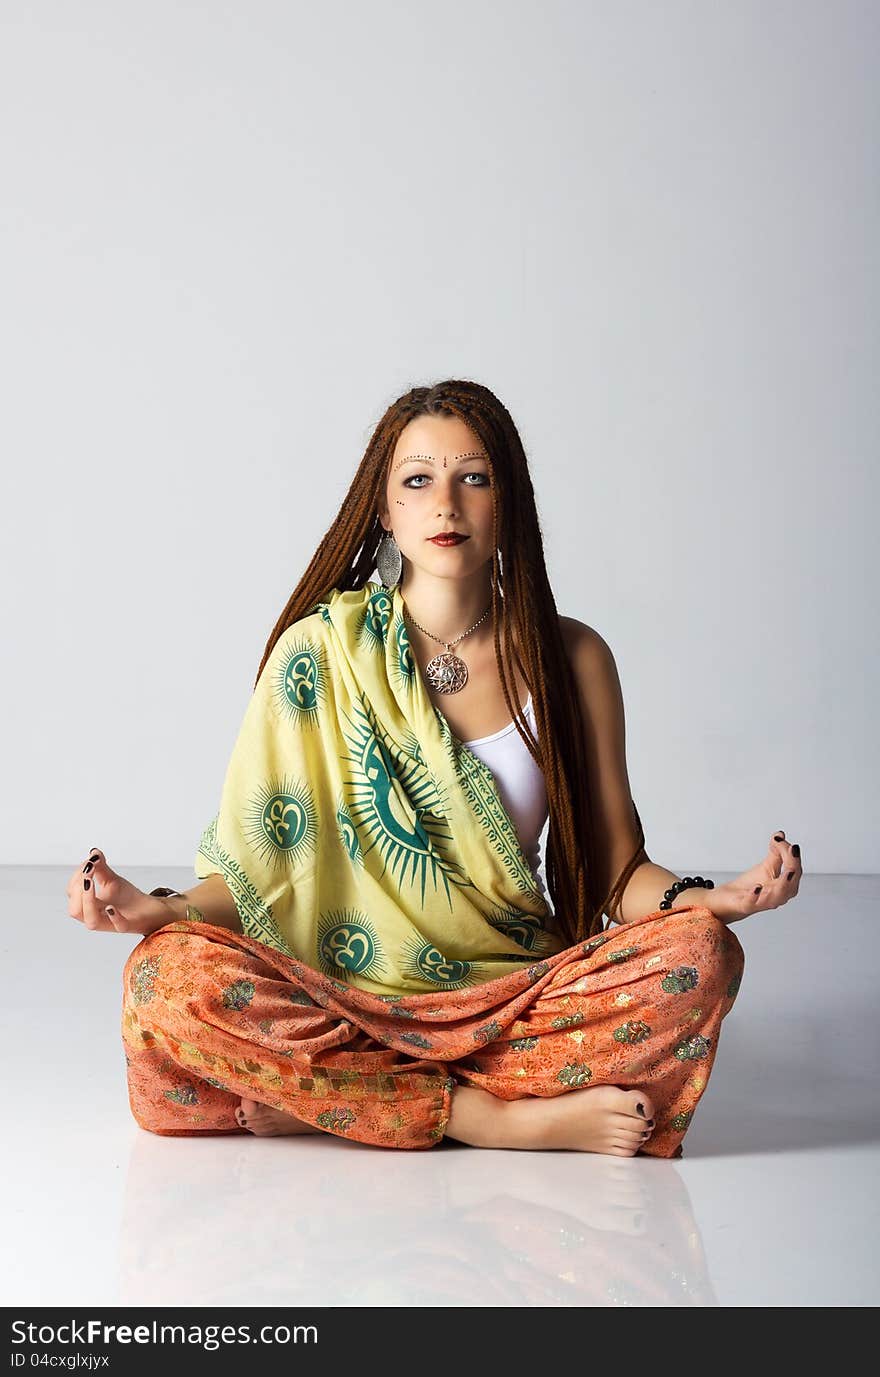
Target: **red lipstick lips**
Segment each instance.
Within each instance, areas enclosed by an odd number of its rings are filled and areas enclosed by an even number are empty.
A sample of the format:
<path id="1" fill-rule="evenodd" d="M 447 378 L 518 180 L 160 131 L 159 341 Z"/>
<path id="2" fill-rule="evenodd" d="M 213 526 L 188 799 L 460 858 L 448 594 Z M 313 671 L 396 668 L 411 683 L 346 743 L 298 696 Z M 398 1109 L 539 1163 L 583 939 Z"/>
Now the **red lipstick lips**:
<path id="1" fill-rule="evenodd" d="M 431 539 L 432 543 L 439 545 L 456 545 L 465 541 L 468 537 L 459 533 L 453 532 L 439 534 Z"/>

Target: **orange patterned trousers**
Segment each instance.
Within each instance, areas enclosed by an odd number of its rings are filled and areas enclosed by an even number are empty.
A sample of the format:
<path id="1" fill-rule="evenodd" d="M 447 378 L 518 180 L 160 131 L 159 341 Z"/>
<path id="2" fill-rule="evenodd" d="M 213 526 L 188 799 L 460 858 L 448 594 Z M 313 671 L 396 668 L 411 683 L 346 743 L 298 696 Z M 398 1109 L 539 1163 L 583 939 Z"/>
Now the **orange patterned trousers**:
<path id="1" fill-rule="evenodd" d="M 178 921 L 160 929 L 136 945 L 125 964 L 122 1027 L 131 1111 L 140 1127 L 159 1135 L 246 1133 L 233 1116 L 243 1095 L 276 1108 L 327 1132 L 370 1145 L 406 1149 L 431 1148 L 443 1138 L 456 1085 L 478 1086 L 507 1101 L 532 1096 L 550 1097 L 597 1083 L 650 1090 L 657 1124 L 641 1155 L 682 1156 L 681 1144 L 715 1063 L 722 1020 L 733 1006 L 744 969 L 744 950 L 730 928 L 703 906 L 674 910 L 657 910 L 487 983 L 408 996 L 380 996 L 334 979 L 245 935 L 207 923 Z"/>

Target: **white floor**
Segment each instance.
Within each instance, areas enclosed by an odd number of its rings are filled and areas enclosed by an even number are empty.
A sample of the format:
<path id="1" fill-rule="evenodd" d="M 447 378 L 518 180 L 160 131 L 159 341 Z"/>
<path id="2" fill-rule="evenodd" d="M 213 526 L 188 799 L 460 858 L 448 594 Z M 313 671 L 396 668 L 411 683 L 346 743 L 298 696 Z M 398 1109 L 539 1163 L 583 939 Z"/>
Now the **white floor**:
<path id="1" fill-rule="evenodd" d="M 69 869 L 0 869 L 3 911 L 4 1185 L 4 1261 L 0 1280 L 4 1305 L 273 1305 L 277 1304 L 523 1306 L 870 1306 L 879 1302 L 877 1237 L 880 1116 L 877 999 L 880 877 L 808 876 L 791 905 L 735 925 L 746 952 L 746 974 L 736 1004 L 724 1024 L 713 1074 L 677 1161 L 567 1153 L 488 1152 L 446 1142 L 429 1151 L 393 1153 L 333 1137 L 166 1139 L 139 1130 L 128 1109 L 119 1023 L 122 966 L 136 940 L 89 932 L 67 916 L 64 889 Z M 143 886 L 193 883 L 188 872 L 126 871 Z"/>

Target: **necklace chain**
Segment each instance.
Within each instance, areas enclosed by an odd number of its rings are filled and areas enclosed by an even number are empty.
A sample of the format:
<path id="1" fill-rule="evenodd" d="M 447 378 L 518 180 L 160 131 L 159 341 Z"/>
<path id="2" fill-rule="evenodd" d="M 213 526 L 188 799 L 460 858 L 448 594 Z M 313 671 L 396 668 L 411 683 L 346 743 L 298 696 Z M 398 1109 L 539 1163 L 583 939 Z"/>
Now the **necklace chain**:
<path id="1" fill-rule="evenodd" d="M 454 640 L 450 641 L 446 641 L 437 637 L 419 624 L 412 615 L 408 608 L 406 609 L 411 621 L 421 631 L 445 647 L 447 651 L 451 651 L 457 644 L 478 627 L 489 613 L 492 606 L 491 600 L 485 611 L 476 623 L 467 631 Z"/>

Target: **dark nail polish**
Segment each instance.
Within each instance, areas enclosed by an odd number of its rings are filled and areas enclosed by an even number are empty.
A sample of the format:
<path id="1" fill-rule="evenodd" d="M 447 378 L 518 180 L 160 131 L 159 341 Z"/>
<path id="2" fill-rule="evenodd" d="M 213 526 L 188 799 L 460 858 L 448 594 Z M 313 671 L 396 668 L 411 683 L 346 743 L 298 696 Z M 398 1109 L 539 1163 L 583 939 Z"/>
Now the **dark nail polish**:
<path id="1" fill-rule="evenodd" d="M 794 871 L 790 871 L 787 875 L 787 881 L 791 881 L 793 877 L 795 872 Z"/>
<path id="2" fill-rule="evenodd" d="M 643 1103 L 638 1102 L 636 1106 L 637 1113 L 644 1117 L 645 1117 L 645 1112 Z"/>
<path id="3" fill-rule="evenodd" d="M 91 862 L 88 862 L 83 868 L 83 873 L 88 874 L 92 870 L 93 866 Z"/>
<path id="4" fill-rule="evenodd" d="M 92 864 L 96 863 L 99 859 L 99 856 L 97 852 L 93 852 L 89 858 L 89 862 Z"/>
<path id="5" fill-rule="evenodd" d="M 90 888 L 91 882 L 87 877 L 83 882 L 84 889 L 89 890 Z"/>
<path id="6" fill-rule="evenodd" d="M 782 841 L 784 839 L 783 838 L 782 834 L 778 834 L 774 836 L 774 840 L 778 842 Z"/>
<path id="7" fill-rule="evenodd" d="M 754 894 L 756 895 L 760 893 L 763 887 L 762 885 L 757 885 L 754 890 Z"/>
<path id="8" fill-rule="evenodd" d="M 115 910 L 112 906 L 107 906 L 106 911 L 107 915 L 111 916 L 115 915 Z"/>
<path id="9" fill-rule="evenodd" d="M 800 849 L 799 844 L 793 844 L 791 849 L 793 854 L 796 858 L 800 858 Z"/>
<path id="10" fill-rule="evenodd" d="M 648 1121 L 648 1126 L 653 1129 L 655 1125 L 655 1121 L 653 1118 Z"/>

